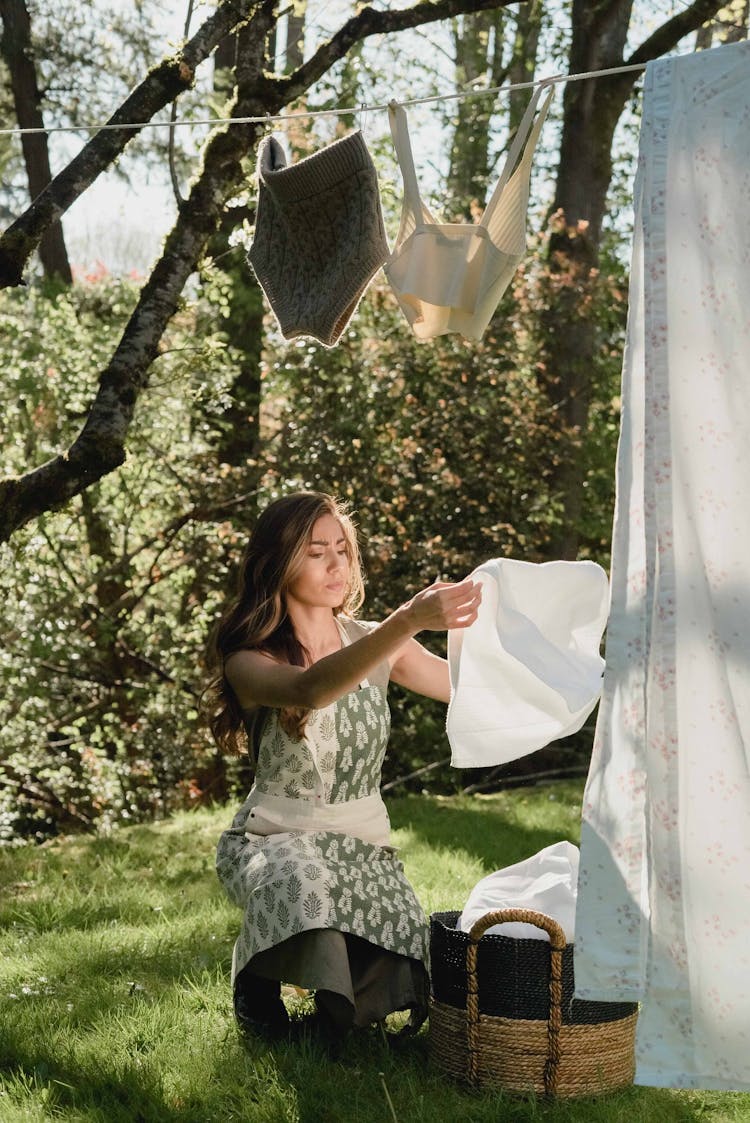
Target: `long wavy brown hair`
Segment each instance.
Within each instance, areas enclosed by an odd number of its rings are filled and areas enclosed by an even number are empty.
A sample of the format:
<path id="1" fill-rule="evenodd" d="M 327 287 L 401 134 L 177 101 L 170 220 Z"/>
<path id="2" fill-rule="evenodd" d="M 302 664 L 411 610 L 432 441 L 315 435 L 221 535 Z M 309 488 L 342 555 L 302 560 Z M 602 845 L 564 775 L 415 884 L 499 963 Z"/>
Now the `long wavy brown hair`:
<path id="1" fill-rule="evenodd" d="M 259 517 L 242 557 L 236 595 L 227 606 L 208 642 L 207 663 L 211 677 L 203 693 L 203 706 L 212 735 L 223 751 L 238 753 L 244 749 L 243 729 L 247 720 L 224 673 L 224 662 L 231 653 L 244 649 L 263 651 L 291 665 L 304 666 L 309 663 L 309 654 L 296 636 L 286 606 L 286 590 L 297 574 L 306 556 L 315 522 L 327 513 L 336 518 L 342 528 L 350 566 L 348 583 L 336 612 L 354 615 L 364 599 L 362 568 L 355 527 L 345 505 L 330 495 L 318 492 L 299 491 L 281 498 L 270 504 Z M 309 710 L 282 707 L 280 714 L 281 727 L 292 736 L 302 737 Z M 250 721 L 248 750 L 254 764 L 261 730 L 268 713 L 268 708 L 258 707 Z"/>

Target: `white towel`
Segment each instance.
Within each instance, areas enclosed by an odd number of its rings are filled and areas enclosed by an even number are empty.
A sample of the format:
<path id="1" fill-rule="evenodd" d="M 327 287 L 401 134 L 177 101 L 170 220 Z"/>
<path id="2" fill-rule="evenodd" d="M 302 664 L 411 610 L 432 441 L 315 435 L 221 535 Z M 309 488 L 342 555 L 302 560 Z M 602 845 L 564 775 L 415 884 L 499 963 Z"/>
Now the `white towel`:
<path id="1" fill-rule="evenodd" d="M 456 925 L 462 932 L 470 932 L 474 923 L 489 912 L 503 909 L 522 908 L 540 912 L 553 919 L 563 928 L 568 944 L 574 940 L 579 852 L 576 846 L 565 840 L 547 847 L 535 855 L 512 866 L 493 872 L 474 886 Z M 550 941 L 546 931 L 525 922 L 506 922 L 491 926 L 486 932 L 521 939 L 535 938 Z"/>
<path id="2" fill-rule="evenodd" d="M 609 586 L 604 569 L 592 562 L 555 561 L 539 564 L 504 558 L 487 561 L 471 575 L 483 585 L 479 617 L 468 629 L 450 630 L 448 642 L 451 694 L 446 726 L 452 750 L 452 766 L 464 768 L 493 766 L 520 758 L 580 729 L 593 709 L 600 695 L 604 662 L 598 650 L 608 614 Z"/>

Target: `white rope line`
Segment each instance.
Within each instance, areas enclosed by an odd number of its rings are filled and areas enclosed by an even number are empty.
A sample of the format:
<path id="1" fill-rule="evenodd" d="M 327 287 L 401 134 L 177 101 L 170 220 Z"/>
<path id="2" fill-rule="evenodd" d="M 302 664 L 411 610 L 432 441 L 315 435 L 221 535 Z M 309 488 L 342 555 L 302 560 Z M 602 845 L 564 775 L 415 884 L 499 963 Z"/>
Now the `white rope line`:
<path id="1" fill-rule="evenodd" d="M 86 125 L 52 126 L 36 128 L 18 128 L 0 129 L 0 136 L 12 136 L 66 132 L 117 130 L 140 130 L 146 128 L 173 128 L 181 126 L 232 124 L 257 124 L 336 116 L 354 115 L 387 110 L 389 103 L 373 104 L 362 103 L 354 107 L 300 112 L 285 114 L 238 117 L 167 121 L 148 121 L 132 123 L 101 123 Z M 442 94 L 400 101 L 399 105 L 412 106 L 447 101 L 451 101 L 502 94 L 554 84 L 572 82 L 642 70 L 647 66 L 643 63 L 574 74 L 554 75 L 541 79 L 480 90 L 463 91 L 451 94 Z"/>

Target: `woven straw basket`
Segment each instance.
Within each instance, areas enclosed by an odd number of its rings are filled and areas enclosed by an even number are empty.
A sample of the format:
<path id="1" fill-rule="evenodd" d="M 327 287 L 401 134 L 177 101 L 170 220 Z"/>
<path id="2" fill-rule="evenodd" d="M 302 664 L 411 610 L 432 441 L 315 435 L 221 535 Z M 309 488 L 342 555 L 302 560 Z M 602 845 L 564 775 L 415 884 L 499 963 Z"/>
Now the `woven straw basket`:
<path id="1" fill-rule="evenodd" d="M 573 999 L 573 944 L 567 944 L 562 928 L 546 915 L 523 908 L 489 912 L 476 923 L 468 934 L 457 929 L 458 911 L 431 915 L 432 997 L 430 1003 L 429 1039 L 432 1062 L 452 1077 L 476 1087 L 560 1097 L 599 1095 L 630 1085 L 635 1074 L 634 1049 L 637 1003 L 603 1003 Z M 551 940 L 516 939 L 494 934 L 483 936 L 489 926 L 510 921 L 527 922 L 546 931 Z"/>

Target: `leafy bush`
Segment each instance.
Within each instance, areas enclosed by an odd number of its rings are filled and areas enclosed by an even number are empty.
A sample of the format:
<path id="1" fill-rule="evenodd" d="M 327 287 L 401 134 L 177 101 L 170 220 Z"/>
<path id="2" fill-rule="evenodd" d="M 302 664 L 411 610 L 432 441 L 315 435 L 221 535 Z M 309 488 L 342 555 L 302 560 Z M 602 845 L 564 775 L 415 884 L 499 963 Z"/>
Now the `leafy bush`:
<path id="1" fill-rule="evenodd" d="M 205 308 L 198 302 L 183 307 L 170 327 L 131 432 L 126 463 L 57 513 L 43 516 L 3 548 L 0 570 L 4 608 L 0 656 L 2 745 L 0 759 L 0 830 L 3 836 L 43 836 L 56 831 L 160 814 L 200 799 L 208 786 L 226 795 L 226 770 L 197 721 L 196 703 L 202 684 L 201 658 L 208 624 L 220 608 L 227 561 L 240 542 L 225 512 L 234 510 L 236 480 L 228 480 L 212 456 L 210 418 L 221 411 L 233 371 L 231 348 L 207 325 Z M 135 286 L 106 278 L 56 294 L 37 288 L 3 295 L 0 343 L 4 374 L 0 406 L 8 424 L 2 466 L 6 474 L 18 473 L 65 448 L 76 435 L 92 394 L 92 376 L 106 361 L 121 334 L 138 292 Z"/>
<path id="2" fill-rule="evenodd" d="M 489 557 L 512 556 L 531 561 L 547 560 L 562 515 L 558 476 L 561 459 L 569 451 L 544 388 L 536 323 L 539 310 L 563 281 L 549 273 L 544 243 L 519 272 L 482 341 L 473 343 L 451 334 L 423 344 L 414 339 L 386 286 L 374 284 L 336 350 L 328 351 L 309 340 L 267 346 L 265 378 L 268 425 L 277 432 L 277 453 L 263 481 L 268 497 L 282 491 L 289 482 L 349 497 L 362 529 L 368 578 L 367 614 L 379 618 L 436 577 L 457 581 Z M 626 305 L 624 271 L 613 254 L 589 285 L 582 314 L 593 319 L 598 341 L 597 365 L 590 377 L 589 431 L 578 436 L 585 468 L 581 555 L 608 564 L 614 492 L 614 461 L 619 422 L 619 380 Z M 392 747 L 383 773 L 387 780 L 449 756 L 442 705 L 394 690 Z M 462 781 L 461 775 L 446 767 L 414 779 L 414 785 L 453 791 Z M 571 753 L 580 760 L 590 749 L 590 734 L 570 740 Z M 444 650 L 444 639 L 420 638 L 436 650 Z M 518 769 L 529 771 L 529 761 L 521 761 Z"/>
<path id="3" fill-rule="evenodd" d="M 257 505 L 296 485 L 320 488 L 350 498 L 362 528 L 369 584 L 366 614 L 377 619 L 437 576 L 455 580 L 489 557 L 508 555 L 544 561 L 561 516 L 556 474 L 563 450 L 539 370 L 535 311 L 553 294 L 541 247 L 519 273 L 482 342 L 470 344 L 453 335 L 422 345 L 412 337 L 388 289 L 373 284 L 341 344 L 330 352 L 307 340 L 287 345 L 267 332 L 260 419 L 247 417 L 247 459 L 222 460 L 228 424 L 238 425 L 232 392 L 249 351 L 232 346 L 226 278 L 208 270 L 201 293 L 185 301 L 170 326 L 137 409 L 125 464 L 56 513 L 43 516 L 0 550 L 0 587 L 5 605 L 0 636 L 0 840 L 10 841 L 154 816 L 237 792 L 249 781 L 245 765 L 220 759 L 197 717 L 206 636 L 228 593 Z M 99 275 L 63 293 L 36 287 L 0 295 L 0 407 L 5 424 L 2 471 L 17 474 L 68 447 L 86 415 L 96 373 L 109 359 L 137 298 L 136 285 Z M 601 342 L 592 387 L 589 431 L 581 436 L 586 466 L 582 553 L 606 563 L 611 519 L 621 337 L 624 329 L 624 279 L 614 257 L 586 297 Z M 386 780 L 447 757 L 443 706 L 395 690 L 393 743 L 386 767 Z M 440 790 L 456 788 L 461 776 L 443 767 L 413 781 Z M 585 755 L 589 738 L 583 735 L 571 751 Z"/>

